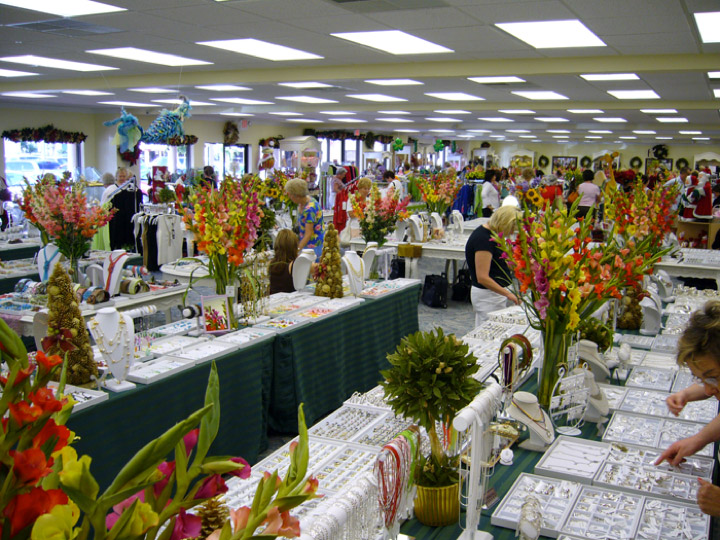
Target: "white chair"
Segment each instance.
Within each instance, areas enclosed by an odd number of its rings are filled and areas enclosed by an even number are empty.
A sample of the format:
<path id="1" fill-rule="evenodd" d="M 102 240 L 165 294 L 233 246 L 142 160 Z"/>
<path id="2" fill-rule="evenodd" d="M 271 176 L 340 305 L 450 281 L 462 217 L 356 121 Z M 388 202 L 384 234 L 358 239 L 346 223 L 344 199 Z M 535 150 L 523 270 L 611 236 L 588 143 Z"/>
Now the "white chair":
<path id="1" fill-rule="evenodd" d="M 342 258 L 343 264 L 345 267 L 347 275 L 351 294 L 357 296 L 361 294 L 364 286 L 365 266 L 363 261 L 358 254 L 349 250 Z"/>
<path id="2" fill-rule="evenodd" d="M 103 281 L 103 269 L 100 265 L 96 264 L 92 264 L 87 266 L 85 270 L 86 277 L 89 279 L 93 286 L 98 287 L 105 287 L 105 283 Z"/>
<path id="3" fill-rule="evenodd" d="M 372 267 L 373 262 L 376 256 L 376 252 L 378 248 L 377 242 L 368 242 L 362 256 L 362 258 L 364 265 L 364 279 L 369 279 L 369 275 Z"/>
<path id="4" fill-rule="evenodd" d="M 301 253 L 295 260 L 293 264 L 292 273 L 293 282 L 295 290 L 298 291 L 304 289 L 307 283 L 311 268 L 311 265 L 315 262 L 316 258 L 315 251 L 308 249 L 304 249 Z"/>

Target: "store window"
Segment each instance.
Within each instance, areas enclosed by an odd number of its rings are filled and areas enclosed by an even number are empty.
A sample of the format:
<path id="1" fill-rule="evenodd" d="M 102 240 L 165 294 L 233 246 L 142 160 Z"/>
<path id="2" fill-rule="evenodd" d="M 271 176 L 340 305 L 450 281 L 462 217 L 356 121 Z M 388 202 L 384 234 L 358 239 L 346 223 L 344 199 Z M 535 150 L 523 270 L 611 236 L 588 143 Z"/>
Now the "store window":
<path id="1" fill-rule="evenodd" d="M 31 183 L 35 183 L 38 177 L 47 173 L 52 173 L 59 177 L 66 171 L 70 171 L 76 179 L 82 169 L 81 143 L 14 142 L 4 139 L 4 176 L 12 192 L 19 194 L 22 190 L 25 177 Z"/>
<path id="2" fill-rule="evenodd" d="M 204 149 L 204 165 L 209 165 L 213 167 L 219 177 L 223 177 L 227 175 L 241 176 L 249 171 L 249 145 L 226 146 L 221 143 L 206 143 Z"/>
<path id="3" fill-rule="evenodd" d="M 360 140 L 351 140 L 349 139 L 344 141 L 345 147 L 344 163 L 357 165 L 359 163 L 360 149 Z"/>
<path id="4" fill-rule="evenodd" d="M 174 146 L 159 144 L 140 143 L 140 158 L 139 158 L 141 182 L 144 189 L 149 177 L 152 177 L 154 168 L 171 173 L 184 172 L 193 165 L 190 159 L 191 153 L 188 146 Z"/>
<path id="5" fill-rule="evenodd" d="M 329 161 L 332 163 L 336 163 L 341 164 L 343 161 L 343 141 L 337 140 L 329 140 Z"/>

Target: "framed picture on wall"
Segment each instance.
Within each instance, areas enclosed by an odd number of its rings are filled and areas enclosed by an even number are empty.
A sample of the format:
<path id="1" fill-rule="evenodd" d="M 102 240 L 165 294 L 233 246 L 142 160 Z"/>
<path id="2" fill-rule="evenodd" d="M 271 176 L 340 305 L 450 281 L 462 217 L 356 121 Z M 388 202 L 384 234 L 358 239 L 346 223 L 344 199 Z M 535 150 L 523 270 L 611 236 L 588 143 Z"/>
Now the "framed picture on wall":
<path id="1" fill-rule="evenodd" d="M 218 295 L 214 296 L 201 296 L 202 312 L 202 321 L 205 332 L 210 333 L 216 333 L 225 332 L 230 329 L 229 304 L 227 296 Z"/>
<path id="2" fill-rule="evenodd" d="M 671 158 L 662 159 L 652 158 L 646 158 L 645 163 L 645 175 L 649 176 L 650 175 L 655 174 L 657 168 L 664 168 L 672 172 L 674 160 Z"/>
<path id="3" fill-rule="evenodd" d="M 552 173 L 559 169 L 568 170 L 577 169 L 578 163 L 578 157 L 562 156 L 553 156 L 552 161 Z"/>

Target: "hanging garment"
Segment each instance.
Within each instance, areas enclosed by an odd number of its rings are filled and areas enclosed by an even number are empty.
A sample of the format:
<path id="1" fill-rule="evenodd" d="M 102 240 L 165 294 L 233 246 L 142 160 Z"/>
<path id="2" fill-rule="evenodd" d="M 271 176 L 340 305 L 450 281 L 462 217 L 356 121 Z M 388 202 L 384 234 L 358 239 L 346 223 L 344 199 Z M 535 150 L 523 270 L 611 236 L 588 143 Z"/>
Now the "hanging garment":
<path id="1" fill-rule="evenodd" d="M 129 248 L 135 250 L 135 240 L 133 236 L 132 217 L 140 210 L 142 202 L 142 192 L 138 189 L 133 191 L 121 189 L 115 192 L 110 200 L 110 204 L 117 210 L 109 223 L 110 243 L 112 250 Z"/>

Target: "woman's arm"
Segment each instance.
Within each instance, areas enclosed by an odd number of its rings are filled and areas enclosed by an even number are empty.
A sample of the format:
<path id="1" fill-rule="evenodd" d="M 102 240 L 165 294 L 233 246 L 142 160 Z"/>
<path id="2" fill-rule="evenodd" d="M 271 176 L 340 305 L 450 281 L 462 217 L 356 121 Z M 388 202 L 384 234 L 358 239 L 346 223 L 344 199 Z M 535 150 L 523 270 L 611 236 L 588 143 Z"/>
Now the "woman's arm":
<path id="1" fill-rule="evenodd" d="M 703 448 L 708 444 L 720 440 L 720 416 L 717 416 L 700 431 L 695 435 L 675 442 L 663 452 L 655 463 L 655 465 L 660 465 L 664 460 L 673 466 L 678 466 L 686 457 L 694 454 Z"/>
<path id="2" fill-rule="evenodd" d="M 692 401 L 698 401 L 706 399 L 709 397 L 705 392 L 703 385 L 697 384 L 693 384 L 693 385 L 672 394 L 666 399 L 666 403 L 670 411 L 676 416 L 681 412 L 686 404 Z"/>
<path id="3" fill-rule="evenodd" d="M 493 279 L 489 276 L 489 272 L 492 261 L 492 253 L 488 251 L 475 251 L 475 258 L 476 278 L 479 284 L 490 290 L 507 298 L 515 304 L 518 305 L 519 301 L 515 295 L 500 285 Z"/>

